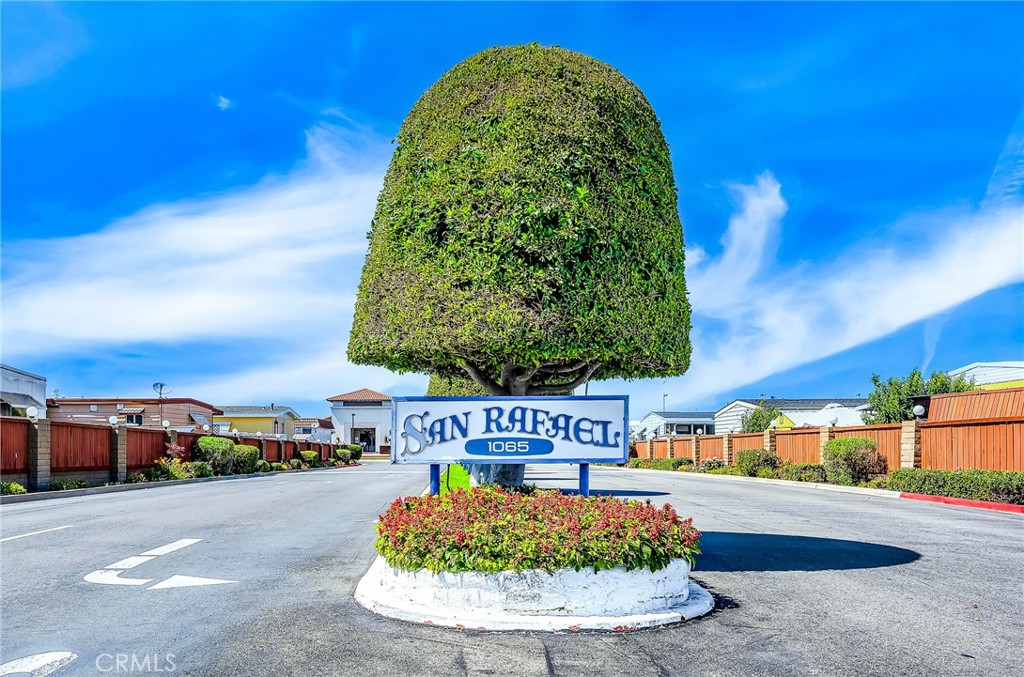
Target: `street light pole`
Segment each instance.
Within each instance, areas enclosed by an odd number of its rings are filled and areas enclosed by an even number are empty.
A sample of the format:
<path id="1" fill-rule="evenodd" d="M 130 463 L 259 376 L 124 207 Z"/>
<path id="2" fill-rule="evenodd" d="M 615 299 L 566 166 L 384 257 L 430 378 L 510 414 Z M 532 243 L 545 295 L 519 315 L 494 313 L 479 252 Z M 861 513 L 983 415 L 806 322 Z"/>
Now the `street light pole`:
<path id="1" fill-rule="evenodd" d="M 351 440 L 350 444 L 356 444 L 355 435 L 354 422 L 355 414 L 352 412 L 351 417 L 350 434 Z"/>

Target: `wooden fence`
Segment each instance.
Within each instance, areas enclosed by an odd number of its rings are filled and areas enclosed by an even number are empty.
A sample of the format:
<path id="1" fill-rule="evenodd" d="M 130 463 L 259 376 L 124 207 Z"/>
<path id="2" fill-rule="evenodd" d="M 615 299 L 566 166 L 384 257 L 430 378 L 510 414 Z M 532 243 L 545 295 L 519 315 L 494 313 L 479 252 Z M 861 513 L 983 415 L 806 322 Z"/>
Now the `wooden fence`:
<path id="1" fill-rule="evenodd" d="M 276 463 L 281 461 L 281 445 L 279 441 L 275 439 L 268 439 L 264 441 L 265 447 L 265 459 L 271 463 Z"/>
<path id="2" fill-rule="evenodd" d="M 110 468 L 110 446 L 111 427 L 59 421 L 53 421 L 50 426 L 51 438 L 51 471 L 56 472 L 65 471 L 106 470 Z"/>
<path id="3" fill-rule="evenodd" d="M 761 449 L 764 448 L 764 433 L 745 433 L 743 434 L 736 434 L 731 436 L 733 456 L 740 451 Z"/>
<path id="4" fill-rule="evenodd" d="M 982 420 L 1019 417 L 1024 414 L 1024 387 L 989 390 L 980 390 L 961 393 L 952 393 L 935 395 L 930 398 L 928 414 L 929 422 L 950 422 L 972 420 Z"/>
<path id="5" fill-rule="evenodd" d="M 928 469 L 954 470 L 958 469 L 1009 470 L 1024 472 L 1024 417 L 974 420 L 965 422 L 932 422 L 920 424 L 921 452 L 921 467 Z"/>
<path id="6" fill-rule="evenodd" d="M 196 447 L 196 441 L 204 435 L 196 433 L 178 433 L 177 435 L 177 444 L 183 448 L 182 454 L 180 458 L 184 462 L 188 462 L 192 460 Z"/>
<path id="7" fill-rule="evenodd" d="M 137 428 L 127 428 L 127 465 L 129 472 L 153 466 L 166 454 L 165 440 L 166 436 L 164 430 Z"/>
<path id="8" fill-rule="evenodd" d="M 28 449 L 29 421 L 24 418 L 11 418 L 5 417 L 0 420 L 0 472 L 7 473 L 22 473 L 27 471 L 28 465 L 27 453 Z"/>
<path id="9" fill-rule="evenodd" d="M 796 464 L 815 463 L 820 463 L 820 436 L 818 428 L 810 428 L 781 431 L 776 434 L 776 451 L 782 461 Z"/>
<path id="10" fill-rule="evenodd" d="M 724 459 L 724 438 L 721 436 L 701 436 L 699 439 L 699 454 L 701 459 L 713 458 Z"/>

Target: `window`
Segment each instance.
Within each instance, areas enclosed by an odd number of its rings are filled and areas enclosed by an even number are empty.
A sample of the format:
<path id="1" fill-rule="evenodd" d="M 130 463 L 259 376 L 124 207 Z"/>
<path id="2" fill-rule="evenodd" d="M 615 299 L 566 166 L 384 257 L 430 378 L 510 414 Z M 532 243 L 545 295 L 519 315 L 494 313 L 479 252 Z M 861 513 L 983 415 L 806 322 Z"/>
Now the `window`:
<path id="1" fill-rule="evenodd" d="M 127 425 L 134 425 L 141 426 L 143 423 L 143 414 L 128 414 L 125 416 Z"/>
<path id="2" fill-rule="evenodd" d="M 92 405 L 89 405 L 89 411 L 92 412 L 97 412 L 98 410 L 98 405 L 94 404 L 90 404 Z"/>

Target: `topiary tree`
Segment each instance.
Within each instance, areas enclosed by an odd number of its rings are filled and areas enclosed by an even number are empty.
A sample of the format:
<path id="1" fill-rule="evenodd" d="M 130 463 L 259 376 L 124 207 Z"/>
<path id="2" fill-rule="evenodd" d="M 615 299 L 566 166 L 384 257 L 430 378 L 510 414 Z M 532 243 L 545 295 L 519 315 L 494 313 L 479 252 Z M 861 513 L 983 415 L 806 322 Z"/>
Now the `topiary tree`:
<path id="1" fill-rule="evenodd" d="M 370 232 L 370 245 L 360 284 L 347 356 L 353 363 L 382 365 L 397 371 L 420 371 L 447 378 L 470 379 L 491 395 L 568 394 L 591 378 L 678 376 L 688 368 L 690 313 L 684 279 L 683 237 L 669 152 L 654 112 L 639 89 L 611 66 L 580 53 L 533 44 L 488 49 L 458 64 L 422 95 L 400 128 Z"/>

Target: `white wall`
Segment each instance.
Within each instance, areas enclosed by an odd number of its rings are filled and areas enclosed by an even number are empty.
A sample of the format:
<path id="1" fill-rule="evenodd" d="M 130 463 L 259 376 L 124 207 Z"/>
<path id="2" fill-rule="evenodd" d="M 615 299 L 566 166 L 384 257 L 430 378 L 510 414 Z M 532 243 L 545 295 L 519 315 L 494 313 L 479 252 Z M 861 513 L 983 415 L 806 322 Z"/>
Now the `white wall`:
<path id="1" fill-rule="evenodd" d="M 1 390 L 5 392 L 26 394 L 40 403 L 38 407 L 38 418 L 46 419 L 46 378 L 33 378 L 7 368 L 2 368 L 2 386 Z"/>
<path id="2" fill-rule="evenodd" d="M 392 440 L 393 434 L 391 427 L 391 408 L 390 403 L 386 403 L 387 406 L 342 406 L 342 403 L 333 403 L 331 409 L 332 420 L 341 442 L 345 444 L 352 443 L 352 415 L 355 414 L 354 425 L 355 429 L 364 429 L 369 428 L 375 430 L 375 450 L 379 452 L 381 445 L 385 444 L 385 437 Z"/>

